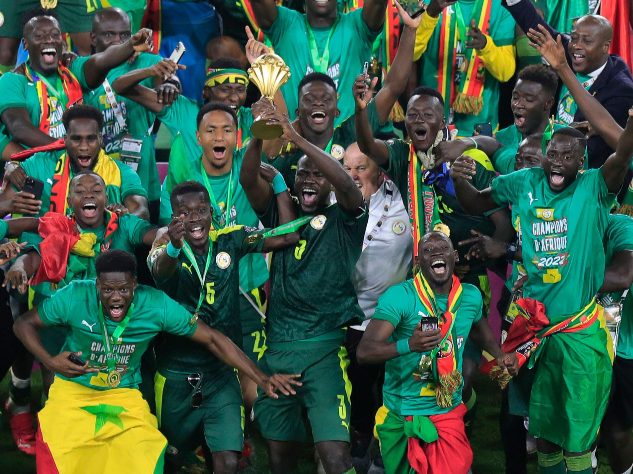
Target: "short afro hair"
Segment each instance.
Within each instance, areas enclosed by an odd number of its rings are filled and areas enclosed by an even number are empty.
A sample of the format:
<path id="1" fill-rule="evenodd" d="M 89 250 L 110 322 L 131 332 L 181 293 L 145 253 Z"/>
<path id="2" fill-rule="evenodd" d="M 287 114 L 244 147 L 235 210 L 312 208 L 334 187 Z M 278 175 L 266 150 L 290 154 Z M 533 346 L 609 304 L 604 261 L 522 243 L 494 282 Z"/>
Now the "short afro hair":
<path id="1" fill-rule="evenodd" d="M 104 190 L 104 194 L 106 187 L 105 182 L 103 178 L 97 173 L 92 170 L 84 170 L 77 173 L 76 173 L 70 181 L 69 185 L 69 189 L 73 188 L 77 180 L 82 177 L 88 175 L 95 176 L 103 184 Z"/>
<path id="2" fill-rule="evenodd" d="M 196 193 L 202 193 L 204 197 L 206 203 L 210 203 L 210 198 L 209 193 L 206 187 L 200 183 L 196 181 L 185 181 L 175 186 L 171 193 L 170 200 L 173 209 L 176 207 L 178 197 L 188 194 Z"/>
<path id="3" fill-rule="evenodd" d="M 40 17 L 50 17 L 55 19 L 59 24 L 59 18 L 57 13 L 55 10 L 38 7 L 36 8 L 30 9 L 24 12 L 21 18 L 21 25 L 23 33 L 26 26 L 32 19 Z"/>
<path id="4" fill-rule="evenodd" d="M 445 104 L 443 97 L 439 91 L 431 87 L 425 86 L 417 86 L 410 97 L 419 96 L 426 96 L 433 97 L 437 98 L 443 108 Z"/>
<path id="5" fill-rule="evenodd" d="M 557 136 L 562 135 L 560 136 L 565 136 L 570 137 L 575 139 L 583 154 L 586 152 L 587 141 L 584 134 L 578 130 L 574 128 L 570 127 L 564 127 L 554 131 L 552 136 L 552 140 Z"/>
<path id="6" fill-rule="evenodd" d="M 102 128 L 104 120 L 103 121 L 103 116 L 100 110 L 93 106 L 83 104 L 79 104 L 71 107 L 63 112 L 62 121 L 66 130 L 68 130 L 70 122 L 77 119 L 87 119 L 96 121 L 100 132 Z"/>
<path id="7" fill-rule="evenodd" d="M 548 67 L 542 64 L 534 64 L 526 67 L 519 72 L 517 80 L 527 81 L 540 84 L 547 93 L 552 97 L 554 97 L 556 93 L 558 85 L 558 75 Z"/>
<path id="8" fill-rule="evenodd" d="M 235 69 L 239 70 L 246 71 L 242 63 L 238 60 L 232 57 L 222 57 L 212 61 L 209 66 L 208 70 L 223 69 Z"/>
<path id="9" fill-rule="evenodd" d="M 118 272 L 129 273 L 135 276 L 136 275 L 137 267 L 135 257 L 131 254 L 125 251 L 117 249 L 111 249 L 100 254 L 95 263 L 95 268 L 97 277 L 104 273 L 113 273 Z"/>
<path id="10" fill-rule="evenodd" d="M 336 85 L 332 78 L 326 74 L 321 73 L 317 72 L 313 72 L 308 74 L 303 77 L 299 84 L 298 89 L 299 94 L 304 86 L 308 84 L 316 81 L 325 83 L 331 87 L 336 91 L 337 90 Z"/>
<path id="11" fill-rule="evenodd" d="M 196 120 L 197 128 L 199 128 L 201 122 L 204 116 L 209 113 L 217 110 L 225 112 L 229 114 L 232 118 L 236 127 L 239 127 L 236 113 L 231 107 L 224 103 L 215 101 L 212 101 L 205 104 L 199 111 L 197 115 Z"/>

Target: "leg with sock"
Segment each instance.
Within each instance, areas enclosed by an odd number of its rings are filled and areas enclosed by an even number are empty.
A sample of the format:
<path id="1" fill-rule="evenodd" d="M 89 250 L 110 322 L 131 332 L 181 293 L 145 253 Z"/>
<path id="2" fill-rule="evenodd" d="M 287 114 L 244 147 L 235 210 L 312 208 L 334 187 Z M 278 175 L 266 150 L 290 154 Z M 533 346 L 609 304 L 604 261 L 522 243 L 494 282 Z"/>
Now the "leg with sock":
<path id="1" fill-rule="evenodd" d="M 546 440 L 539 438 L 537 441 L 537 448 L 539 468 L 539 474 L 566 474 L 567 472 L 564 456 L 562 448 Z"/>
<path id="2" fill-rule="evenodd" d="M 567 466 L 567 470 L 569 473 L 580 474 L 592 474 L 593 471 L 591 457 L 591 452 L 584 453 L 566 453 L 565 457 L 565 461 Z"/>

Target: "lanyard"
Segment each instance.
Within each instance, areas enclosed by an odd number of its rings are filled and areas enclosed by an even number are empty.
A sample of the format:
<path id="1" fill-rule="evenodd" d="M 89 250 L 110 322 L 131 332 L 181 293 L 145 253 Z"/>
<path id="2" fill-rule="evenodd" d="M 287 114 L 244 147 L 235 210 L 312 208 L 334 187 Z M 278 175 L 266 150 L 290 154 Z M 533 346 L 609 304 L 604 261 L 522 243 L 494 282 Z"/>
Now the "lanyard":
<path id="1" fill-rule="evenodd" d="M 393 191 L 386 189 L 386 193 L 388 197 L 388 200 L 383 209 L 383 213 L 372 230 L 366 236 L 363 243 L 363 252 L 374 239 L 374 237 L 380 230 L 382 226 L 385 222 L 387 217 L 388 212 L 391 206 L 393 198 Z"/>
<path id="2" fill-rule="evenodd" d="M 201 307 L 203 301 L 206 293 L 205 288 L 205 282 L 208 269 L 210 265 L 213 244 L 211 239 L 209 239 L 209 247 L 206 261 L 205 266 L 204 274 L 201 274 L 194 254 L 189 245 L 185 240 L 183 248 L 185 254 L 190 261 L 196 272 L 201 284 L 201 287 L 199 299 L 194 315 L 197 316 Z"/>
<path id="3" fill-rule="evenodd" d="M 117 101 L 114 93 L 107 78 L 103 81 L 103 85 L 106 95 L 107 99 L 114 113 L 116 119 L 121 129 L 124 130 L 127 128 L 125 119 L 124 119 L 121 107 Z"/>
<path id="4" fill-rule="evenodd" d="M 44 84 L 51 93 L 61 102 L 61 95 L 50 83 L 44 76 L 40 76 L 33 71 L 32 69 L 27 67 L 32 77 L 36 78 L 42 82 L 44 83 Z M 59 80 L 59 75 L 58 78 Z"/>
<path id="5" fill-rule="evenodd" d="M 465 58 L 467 55 L 467 49 L 465 43 L 467 41 L 466 30 L 467 26 L 465 22 L 462 10 L 458 1 L 453 6 L 455 13 L 460 38 L 459 39 L 462 43 Z M 479 4 L 483 2 L 483 0 L 478 0 L 473 9 L 473 13 L 479 10 Z"/>
<path id="6" fill-rule="evenodd" d="M 228 226 L 230 215 L 234 188 L 233 177 L 233 173 L 235 161 L 233 161 L 230 174 L 229 179 L 225 212 L 225 220 L 224 225 L 221 225 L 221 220 L 218 221 L 218 228 L 222 228 Z M 214 217 L 217 213 L 220 219 L 222 218 L 222 213 L 220 208 L 214 195 L 214 193 L 203 165 L 204 158 L 201 156 L 201 173 L 205 186 L 209 193 L 212 205 L 214 209 Z"/>
<path id="7" fill-rule="evenodd" d="M 102 330 L 102 336 L 104 348 L 106 355 L 106 360 L 109 372 L 116 370 L 116 366 L 115 356 L 112 351 L 105 321 L 105 316 L 103 313 L 102 303 L 98 295 L 99 302 L 99 317 Z M 134 308 L 134 304 L 132 303 L 124 319 L 116 327 L 112 337 L 113 343 L 116 344 L 116 343 L 126 328 L 132 316 Z M 116 358 L 118 361 L 118 356 Z"/>
<path id="8" fill-rule="evenodd" d="M 307 15 L 305 18 L 305 24 L 308 37 L 309 45 L 313 63 L 313 68 L 315 72 L 326 73 L 329 65 L 330 53 L 329 47 L 330 41 L 338 23 L 340 18 L 337 14 L 337 17 L 329 32 L 322 56 L 319 56 L 318 50 L 312 29 L 308 22 Z"/>

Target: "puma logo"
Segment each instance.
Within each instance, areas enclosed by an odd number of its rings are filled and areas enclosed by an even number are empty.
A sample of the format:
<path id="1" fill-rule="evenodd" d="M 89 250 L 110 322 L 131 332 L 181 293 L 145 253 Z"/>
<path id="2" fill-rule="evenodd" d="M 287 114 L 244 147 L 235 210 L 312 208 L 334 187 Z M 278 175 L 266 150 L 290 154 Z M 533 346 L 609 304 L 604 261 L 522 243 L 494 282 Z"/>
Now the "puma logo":
<path id="1" fill-rule="evenodd" d="M 188 270 L 190 274 L 193 274 L 192 269 L 192 265 L 187 265 L 187 264 L 183 262 L 182 265 L 184 267 Z"/>
<path id="2" fill-rule="evenodd" d="M 538 199 L 537 198 L 533 198 L 532 193 L 533 192 L 528 192 L 528 195 L 527 193 L 529 200 L 530 198 L 530 206 L 534 201 L 538 201 Z"/>
<path id="3" fill-rule="evenodd" d="M 87 326 L 90 330 L 92 334 L 93 331 L 93 327 L 97 324 L 95 323 L 94 323 L 91 325 L 84 320 L 82 320 L 82 324 Z"/>

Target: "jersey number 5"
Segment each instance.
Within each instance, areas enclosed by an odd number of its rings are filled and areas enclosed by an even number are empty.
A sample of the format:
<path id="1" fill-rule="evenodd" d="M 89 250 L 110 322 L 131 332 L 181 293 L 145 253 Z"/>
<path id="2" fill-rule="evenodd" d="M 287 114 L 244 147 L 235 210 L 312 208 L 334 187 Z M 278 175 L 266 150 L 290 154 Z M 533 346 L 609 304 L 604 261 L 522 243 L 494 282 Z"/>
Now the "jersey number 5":
<path id="1" fill-rule="evenodd" d="M 209 282 L 211 283 L 206 283 L 206 300 L 209 305 L 213 305 L 215 299 L 215 295 L 214 282 Z"/>

